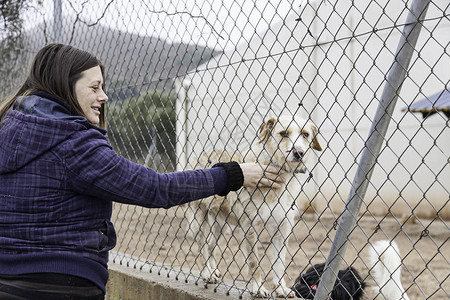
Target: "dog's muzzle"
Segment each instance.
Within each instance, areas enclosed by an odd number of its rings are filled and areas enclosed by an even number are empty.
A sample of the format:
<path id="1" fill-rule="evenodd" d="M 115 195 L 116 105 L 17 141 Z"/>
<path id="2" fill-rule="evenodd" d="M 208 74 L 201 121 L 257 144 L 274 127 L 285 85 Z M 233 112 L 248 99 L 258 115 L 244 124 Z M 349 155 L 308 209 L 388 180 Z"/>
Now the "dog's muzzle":
<path id="1" fill-rule="evenodd" d="M 306 173 L 306 167 L 304 165 L 300 168 L 298 168 L 294 170 L 294 174 L 302 173 Z"/>
<path id="2" fill-rule="evenodd" d="M 294 148 L 291 150 L 292 154 L 296 160 L 301 161 L 304 155 L 304 152 L 300 150 Z"/>

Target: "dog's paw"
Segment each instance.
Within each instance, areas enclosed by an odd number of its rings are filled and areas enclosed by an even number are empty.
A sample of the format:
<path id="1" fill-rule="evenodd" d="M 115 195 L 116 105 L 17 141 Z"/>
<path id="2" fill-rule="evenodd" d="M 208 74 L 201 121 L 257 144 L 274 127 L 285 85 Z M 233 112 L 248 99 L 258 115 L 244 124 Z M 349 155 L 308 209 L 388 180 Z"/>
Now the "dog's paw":
<path id="1" fill-rule="evenodd" d="M 294 298 L 295 296 L 295 292 L 285 286 L 284 287 L 280 286 L 278 286 L 273 292 L 273 293 L 275 297 L 290 298 Z"/>
<path id="2" fill-rule="evenodd" d="M 261 286 L 257 287 L 252 288 L 251 293 L 254 298 L 266 298 L 270 296 L 271 294 L 265 287 Z"/>
<path id="3" fill-rule="evenodd" d="M 201 276 L 205 281 L 206 283 L 213 284 L 217 283 L 222 276 L 219 270 L 217 269 L 211 271 L 208 269 L 204 269 L 201 274 Z"/>
<path id="4" fill-rule="evenodd" d="M 215 269 L 212 273 L 210 277 L 210 281 L 214 281 L 212 282 L 217 283 L 222 276 L 221 272 L 217 269 Z"/>

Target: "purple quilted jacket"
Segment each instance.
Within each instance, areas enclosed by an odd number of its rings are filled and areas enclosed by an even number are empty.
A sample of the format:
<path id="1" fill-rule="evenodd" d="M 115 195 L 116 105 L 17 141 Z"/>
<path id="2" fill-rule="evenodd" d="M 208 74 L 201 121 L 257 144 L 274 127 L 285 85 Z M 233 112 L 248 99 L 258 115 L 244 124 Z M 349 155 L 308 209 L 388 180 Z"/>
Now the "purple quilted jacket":
<path id="1" fill-rule="evenodd" d="M 73 115 L 65 102 L 43 93 L 38 93 L 27 97 L 8 113 L 0 129 L 0 274 L 17 274 L 43 272 L 53 272 L 79 276 L 91 280 L 104 290 L 108 277 L 107 265 L 108 253 L 116 244 L 116 234 L 111 221 L 112 201 L 137 205 L 150 208 L 167 208 L 218 193 L 226 189 L 227 178 L 225 170 L 220 168 L 160 174 L 151 169 L 131 162 L 116 154 L 105 136 L 106 131 L 90 124 L 84 118 Z"/>

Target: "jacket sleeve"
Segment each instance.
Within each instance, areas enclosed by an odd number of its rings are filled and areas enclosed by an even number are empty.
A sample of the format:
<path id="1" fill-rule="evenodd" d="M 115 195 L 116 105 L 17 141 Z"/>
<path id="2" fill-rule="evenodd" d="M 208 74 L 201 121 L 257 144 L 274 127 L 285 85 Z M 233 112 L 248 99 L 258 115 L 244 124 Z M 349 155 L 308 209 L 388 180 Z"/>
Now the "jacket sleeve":
<path id="1" fill-rule="evenodd" d="M 161 174 L 151 169 L 132 162 L 120 156 L 114 151 L 105 137 L 95 129 L 79 131 L 73 135 L 70 141 L 66 142 L 65 149 L 65 163 L 70 184 L 76 192 L 99 198 L 151 208 L 157 208 L 162 207 L 167 208 L 210 196 L 223 191 L 226 187 L 227 177 L 225 170 L 219 167 Z"/>

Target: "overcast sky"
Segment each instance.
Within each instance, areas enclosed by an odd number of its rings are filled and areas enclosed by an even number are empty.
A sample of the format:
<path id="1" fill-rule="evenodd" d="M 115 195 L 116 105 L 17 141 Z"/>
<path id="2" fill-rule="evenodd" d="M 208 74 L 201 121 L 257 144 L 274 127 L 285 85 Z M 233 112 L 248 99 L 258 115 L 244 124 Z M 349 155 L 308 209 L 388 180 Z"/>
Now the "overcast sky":
<path id="1" fill-rule="evenodd" d="M 136 33 L 143 35 L 153 35 L 170 41 L 192 43 L 223 49 L 232 48 L 248 39 L 256 32 L 262 32 L 268 28 L 269 24 L 282 20 L 290 10 L 299 8 L 303 0 L 265 0 L 198 0 L 194 1 L 178 0 L 133 0 L 129 1 L 119 0 L 61 0 L 63 17 L 75 17 L 78 13 L 80 20 L 91 24 L 97 21 L 101 24 L 109 26 L 119 30 Z M 50 21 L 53 17 L 53 1 L 44 1 L 43 7 L 36 5 L 43 16 L 36 18 Z M 28 12 L 36 15 L 36 10 Z"/>

